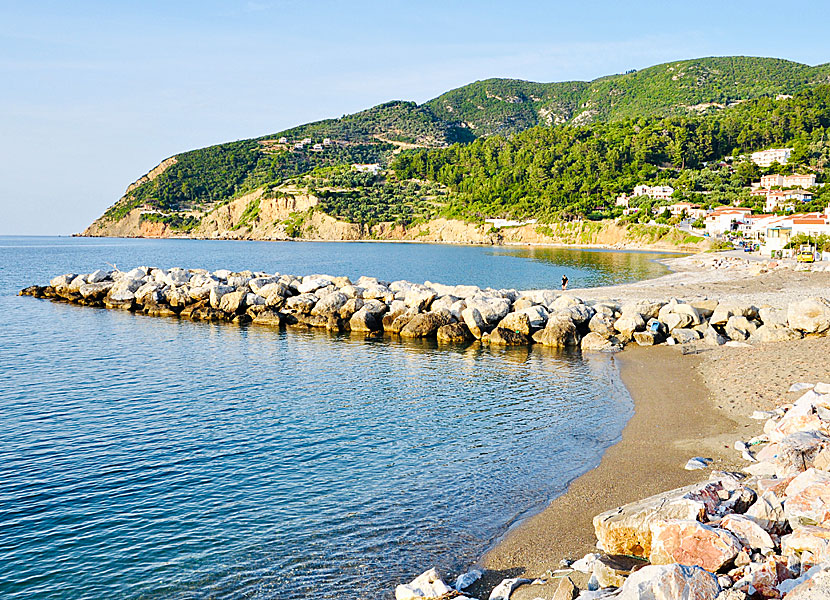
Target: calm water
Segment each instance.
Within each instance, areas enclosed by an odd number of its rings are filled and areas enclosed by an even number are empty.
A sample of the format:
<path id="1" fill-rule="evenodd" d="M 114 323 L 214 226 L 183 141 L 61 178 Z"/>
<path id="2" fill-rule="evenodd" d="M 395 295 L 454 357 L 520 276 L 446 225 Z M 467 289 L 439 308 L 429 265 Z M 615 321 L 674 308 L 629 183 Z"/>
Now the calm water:
<path id="1" fill-rule="evenodd" d="M 0 597 L 7 599 L 56 598 L 388 598 L 394 585 L 433 565 L 456 572 L 467 567 L 512 523 L 563 490 L 568 481 L 597 463 L 604 448 L 616 440 L 631 411 L 631 400 L 616 379 L 613 358 L 548 353 L 539 348 L 488 351 L 477 348 L 438 348 L 432 343 L 404 343 L 226 325 L 182 322 L 13 296 L 22 287 L 68 271 L 87 272 L 112 262 L 125 269 L 139 264 L 374 276 L 522 288 L 554 287 L 564 272 L 576 287 L 657 276 L 664 271 L 648 254 L 388 244 L 316 244 L 32 238 L 0 238 L 0 415 Z"/>

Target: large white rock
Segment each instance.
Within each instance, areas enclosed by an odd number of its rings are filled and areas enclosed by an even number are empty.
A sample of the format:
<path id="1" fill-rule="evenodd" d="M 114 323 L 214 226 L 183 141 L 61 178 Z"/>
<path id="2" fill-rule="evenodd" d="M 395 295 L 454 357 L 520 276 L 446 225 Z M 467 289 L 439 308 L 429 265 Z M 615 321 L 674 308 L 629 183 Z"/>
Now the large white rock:
<path id="1" fill-rule="evenodd" d="M 694 566 L 687 566 L 676 564 L 667 565 L 652 565 L 641 568 L 630 575 L 626 580 L 617 596 L 617 600 L 714 600 L 720 592 L 720 586 L 715 576 L 701 568 Z"/>
<path id="2" fill-rule="evenodd" d="M 511 304 L 509 300 L 502 298 L 490 296 L 475 296 L 467 299 L 467 305 L 468 309 L 476 309 L 489 326 L 495 326 L 510 312 Z"/>
<path id="3" fill-rule="evenodd" d="M 463 320 L 474 337 L 480 339 L 485 332 L 489 331 L 491 327 L 483 317 L 477 308 L 473 308 L 469 306 L 463 310 L 461 314 Z"/>
<path id="4" fill-rule="evenodd" d="M 324 275 L 310 275 L 302 278 L 302 282 L 297 285 L 297 290 L 300 294 L 313 292 L 321 288 L 327 287 L 333 283 L 332 278 Z"/>
<path id="5" fill-rule="evenodd" d="M 535 329 L 543 328 L 547 322 L 548 318 L 548 311 L 543 306 L 535 305 L 516 311 L 527 315 L 529 320 L 530 326 Z"/>
<path id="6" fill-rule="evenodd" d="M 401 584 L 396 587 L 395 594 L 396 600 L 407 600 L 430 599 L 438 598 L 453 591 L 439 576 L 435 568 L 433 568 L 416 577 L 410 584 Z"/>
<path id="7" fill-rule="evenodd" d="M 785 491 L 784 511 L 792 528 L 798 525 L 811 525 L 830 526 L 830 473 L 816 470 L 815 468 L 809 468 L 791 481 Z"/>
<path id="8" fill-rule="evenodd" d="M 87 282 L 91 284 L 99 283 L 110 278 L 110 272 L 98 269 L 87 276 Z"/>
<path id="9" fill-rule="evenodd" d="M 220 307 L 221 300 L 223 296 L 236 290 L 234 287 L 226 285 L 217 284 L 217 285 L 211 287 L 209 294 L 210 304 L 212 308 L 217 309 Z"/>
<path id="10" fill-rule="evenodd" d="M 702 524 L 695 520 L 669 520 L 654 522 L 651 526 L 652 541 L 649 559 L 652 564 L 669 564 L 676 563 L 699 566 L 713 573 L 735 558 L 741 550 L 741 544 L 731 532 Z"/>
<path id="11" fill-rule="evenodd" d="M 807 333 L 822 333 L 830 330 L 830 303 L 824 298 L 815 297 L 791 303 L 788 308 L 787 313 L 788 324 L 790 328 Z"/>

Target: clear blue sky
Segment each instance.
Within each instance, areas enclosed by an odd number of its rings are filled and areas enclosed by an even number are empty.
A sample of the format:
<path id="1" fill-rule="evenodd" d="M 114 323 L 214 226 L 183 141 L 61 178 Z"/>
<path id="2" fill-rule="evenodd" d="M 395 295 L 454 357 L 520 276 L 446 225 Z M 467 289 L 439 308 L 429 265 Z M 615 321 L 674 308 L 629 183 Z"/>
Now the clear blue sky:
<path id="1" fill-rule="evenodd" d="M 830 2 L 688 2 L 552 1 L 524 2 L 386 1 L 382 2 L 278 1 L 124 2 L 0 1 L 0 235 L 73 233 L 80 231 L 119 197 L 127 185 L 166 157 L 192 148 L 274 132 L 297 124 L 352 112 L 392 99 L 423 101 L 477 79 L 508 77 L 542 81 L 588 79 L 677 59 L 734 54 L 781 57 L 813 65 L 830 61 Z"/>

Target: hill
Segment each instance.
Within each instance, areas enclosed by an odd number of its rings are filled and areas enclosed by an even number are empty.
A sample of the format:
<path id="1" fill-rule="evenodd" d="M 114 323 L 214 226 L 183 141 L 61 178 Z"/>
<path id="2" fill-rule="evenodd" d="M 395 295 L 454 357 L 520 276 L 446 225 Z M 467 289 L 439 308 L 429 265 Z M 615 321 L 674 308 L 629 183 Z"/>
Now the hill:
<path id="1" fill-rule="evenodd" d="M 390 102 L 341 118 L 319 121 L 258 138 L 227 143 L 174 155 L 129 186 L 126 193 L 84 232 L 92 235 L 141 234 L 126 222 L 164 225 L 169 232 L 194 233 L 205 218 L 218 209 L 256 191 L 267 197 L 313 196 L 320 202 L 317 209 L 337 218 L 359 223 L 391 222 L 404 225 L 441 214 L 467 218 L 516 214 L 550 217 L 573 205 L 577 193 L 582 195 L 579 213 L 586 213 L 585 206 L 602 207 L 608 194 L 634 180 L 653 180 L 671 161 L 666 155 L 686 152 L 691 147 L 675 140 L 673 149 L 658 136 L 651 136 L 661 151 L 642 150 L 637 168 L 598 187 L 594 172 L 607 173 L 609 160 L 593 151 L 592 168 L 571 168 L 566 176 L 555 171 L 547 176 L 547 187 L 558 191 L 540 204 L 537 192 L 529 194 L 513 156 L 499 152 L 502 147 L 532 153 L 541 143 L 559 149 L 545 151 L 569 155 L 568 145 L 583 138 L 633 135 L 611 125 L 624 122 L 633 131 L 632 119 L 648 119 L 651 127 L 658 127 L 660 117 L 682 120 L 665 124 L 670 130 L 720 126 L 717 115 L 733 113 L 740 104 L 758 98 L 774 103 L 779 94 L 796 94 L 830 81 L 830 65 L 810 66 L 778 59 L 742 57 L 716 57 L 674 62 L 587 82 L 538 83 L 501 79 L 480 81 L 446 93 L 422 105 L 403 101 Z M 488 170 L 489 182 L 455 181 L 476 165 L 464 158 L 465 147 L 497 155 L 508 169 Z M 698 149 L 689 165 L 712 159 L 737 148 L 749 148 L 769 138 L 717 139 L 714 148 Z M 349 167 L 354 163 L 386 166 L 394 162 L 395 170 L 387 175 L 356 176 Z M 594 179 L 588 186 L 556 185 L 583 176 Z M 631 158 L 627 150 L 611 155 L 610 163 Z M 253 207 L 245 212 L 247 224 L 256 215 Z M 446 165 L 441 175 L 427 164 Z M 430 180 L 427 191 L 417 180 Z"/>

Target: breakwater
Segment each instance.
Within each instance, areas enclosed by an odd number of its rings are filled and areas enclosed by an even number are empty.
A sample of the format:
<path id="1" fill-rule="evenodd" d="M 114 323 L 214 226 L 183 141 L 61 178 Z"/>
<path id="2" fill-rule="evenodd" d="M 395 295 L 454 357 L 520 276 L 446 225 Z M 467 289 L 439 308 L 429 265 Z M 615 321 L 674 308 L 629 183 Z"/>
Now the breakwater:
<path id="1" fill-rule="evenodd" d="M 577 347 L 585 351 L 616 351 L 631 343 L 646 346 L 658 344 L 737 344 L 792 340 L 808 335 L 823 335 L 830 331 L 830 302 L 820 297 L 799 299 L 784 306 L 756 306 L 752 303 L 701 298 L 644 299 L 622 303 L 609 299 L 584 301 L 570 293 L 554 290 L 483 289 L 475 286 L 401 281 L 387 282 L 366 275 L 353 282 L 348 277 L 323 275 L 296 275 L 242 271 L 138 267 L 128 271 L 96 271 L 84 274 L 70 273 L 53 277 L 46 286 L 33 285 L 21 290 L 20 294 L 84 305 L 142 312 L 152 316 L 178 317 L 197 321 L 223 321 L 281 327 L 315 328 L 366 335 L 392 334 L 405 338 L 437 338 L 438 342 L 461 343 L 477 340 L 484 344 L 510 346 L 537 344 L 558 348 Z"/>

